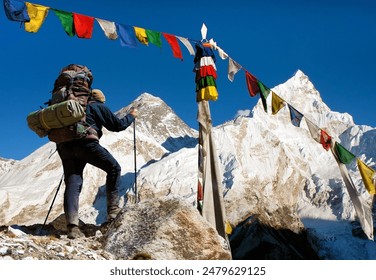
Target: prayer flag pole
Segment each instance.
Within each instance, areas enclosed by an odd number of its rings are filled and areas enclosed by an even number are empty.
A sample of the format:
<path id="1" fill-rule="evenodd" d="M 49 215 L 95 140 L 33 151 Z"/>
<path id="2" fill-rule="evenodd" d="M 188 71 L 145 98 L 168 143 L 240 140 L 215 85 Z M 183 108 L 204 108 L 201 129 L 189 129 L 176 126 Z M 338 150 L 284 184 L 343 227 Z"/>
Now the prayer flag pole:
<path id="1" fill-rule="evenodd" d="M 226 229 L 226 219 L 223 198 L 223 190 L 222 181 L 215 144 L 213 140 L 212 129 L 212 122 L 208 100 L 217 100 L 218 95 L 215 82 L 216 75 L 215 70 L 215 57 L 211 45 L 207 43 L 206 36 L 208 31 L 204 23 L 201 29 L 202 41 L 196 44 L 195 64 L 196 79 L 196 100 L 198 104 L 198 112 L 197 117 L 199 125 L 199 143 L 198 166 L 198 180 L 197 203 L 198 209 L 204 218 L 215 227 L 219 235 L 228 241 Z"/>

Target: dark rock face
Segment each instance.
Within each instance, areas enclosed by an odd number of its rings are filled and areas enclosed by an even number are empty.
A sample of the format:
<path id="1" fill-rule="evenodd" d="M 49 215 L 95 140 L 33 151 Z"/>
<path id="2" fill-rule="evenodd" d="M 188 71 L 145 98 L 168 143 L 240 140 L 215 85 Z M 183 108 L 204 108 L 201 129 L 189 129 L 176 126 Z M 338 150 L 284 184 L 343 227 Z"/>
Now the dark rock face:
<path id="1" fill-rule="evenodd" d="M 298 233 L 296 233 L 288 229 L 276 229 L 264 224 L 256 217 L 252 217 L 252 216 L 237 226 L 230 238 L 230 242 L 233 259 L 244 260 L 316 260 L 320 258 L 318 256 L 311 246 L 307 238 L 306 232 L 304 230 Z"/>

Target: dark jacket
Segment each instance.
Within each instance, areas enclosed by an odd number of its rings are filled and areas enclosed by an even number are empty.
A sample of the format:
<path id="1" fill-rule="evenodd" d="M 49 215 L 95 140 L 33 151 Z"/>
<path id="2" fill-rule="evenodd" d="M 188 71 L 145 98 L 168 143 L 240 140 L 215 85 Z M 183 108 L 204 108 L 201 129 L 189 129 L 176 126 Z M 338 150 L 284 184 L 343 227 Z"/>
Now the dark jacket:
<path id="1" fill-rule="evenodd" d="M 97 131 L 99 139 L 102 135 L 102 127 L 104 127 L 110 131 L 117 132 L 122 131 L 129 127 L 135 119 L 130 113 L 124 117 L 120 119 L 103 103 L 96 101 L 89 103 L 86 108 L 86 122 L 93 128 Z"/>

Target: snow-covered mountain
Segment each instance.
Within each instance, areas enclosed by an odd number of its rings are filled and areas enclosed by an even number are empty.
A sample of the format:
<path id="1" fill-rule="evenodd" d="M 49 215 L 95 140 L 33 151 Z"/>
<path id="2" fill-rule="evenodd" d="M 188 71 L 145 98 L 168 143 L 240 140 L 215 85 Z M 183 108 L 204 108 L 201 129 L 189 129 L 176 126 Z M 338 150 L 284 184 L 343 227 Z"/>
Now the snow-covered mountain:
<path id="1" fill-rule="evenodd" d="M 337 164 L 331 153 L 327 151 L 310 136 L 305 117 L 326 131 L 351 152 L 372 167 L 375 163 L 375 128 L 355 125 L 351 116 L 346 113 L 333 112 L 322 100 L 319 93 L 302 70 L 298 72 L 286 82 L 271 89 L 304 115 L 300 128 L 291 124 L 289 111 L 286 105 L 276 116 L 265 112 L 260 100 L 248 116 L 242 116 L 214 128 L 214 138 L 223 176 L 224 198 L 227 218 L 235 229 L 233 234 L 234 248 L 240 248 L 232 253 L 235 258 L 251 258 L 257 248 L 273 239 L 281 241 L 274 231 L 286 240 L 288 235 L 280 233 L 287 231 L 291 234 L 305 233 L 311 250 L 321 259 L 376 259 L 376 244 L 355 234 L 356 216 L 353 206 L 345 187 Z M 137 184 L 141 201 L 161 197 L 178 197 L 195 205 L 197 181 L 197 140 L 198 132 L 187 126 L 160 98 L 145 93 L 117 113 L 122 116 L 132 106 L 139 107 L 140 115 L 136 122 Z M 9 163 L 0 160 L 0 202 L 3 206 L 0 210 L 0 225 L 31 225 L 43 223 L 62 176 L 62 167 L 53 143 L 47 143 L 21 161 Z M 103 223 L 105 218 L 105 173 L 91 166 L 85 169 L 83 190 L 80 199 L 80 217 L 83 222 L 96 225 Z M 106 132 L 100 141 L 118 160 L 122 167 L 122 180 L 121 193 L 125 198 L 134 184 L 134 157 L 133 126 L 117 134 Z M 355 163 L 347 165 L 354 183 L 363 199 L 371 205 L 371 197 L 365 189 Z M 62 186 L 49 217 L 50 222 L 62 214 L 63 190 Z M 255 244 L 255 231 L 250 225 L 262 225 L 261 236 Z M 271 94 L 268 99 L 270 108 Z"/>
<path id="2" fill-rule="evenodd" d="M 16 161 L 16 160 L 1 158 L 0 156 L 0 176 L 4 173 L 8 171 L 13 165 Z"/>

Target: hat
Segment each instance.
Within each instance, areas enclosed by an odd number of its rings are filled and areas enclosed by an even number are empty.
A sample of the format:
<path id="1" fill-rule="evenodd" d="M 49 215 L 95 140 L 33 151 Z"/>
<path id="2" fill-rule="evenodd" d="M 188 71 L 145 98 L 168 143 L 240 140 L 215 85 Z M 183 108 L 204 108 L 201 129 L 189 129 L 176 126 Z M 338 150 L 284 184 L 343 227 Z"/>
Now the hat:
<path id="1" fill-rule="evenodd" d="M 93 89 L 92 92 L 92 97 L 96 100 L 102 102 L 103 104 L 106 100 L 105 96 L 101 90 L 97 89 Z"/>

